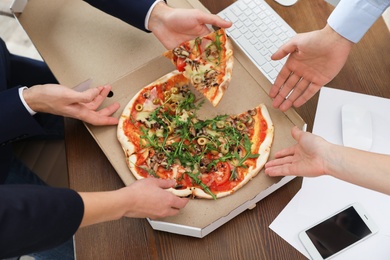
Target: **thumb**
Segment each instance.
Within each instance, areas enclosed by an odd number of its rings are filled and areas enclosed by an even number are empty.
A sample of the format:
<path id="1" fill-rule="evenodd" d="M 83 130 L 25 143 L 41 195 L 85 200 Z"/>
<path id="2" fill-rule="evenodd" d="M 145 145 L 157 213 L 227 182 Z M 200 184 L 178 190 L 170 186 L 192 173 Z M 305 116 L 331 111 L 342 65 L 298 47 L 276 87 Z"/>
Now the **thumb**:
<path id="1" fill-rule="evenodd" d="M 171 188 L 176 184 L 176 180 L 159 179 L 155 179 L 157 180 L 157 183 L 159 187 L 164 189 Z"/>
<path id="2" fill-rule="evenodd" d="M 207 24 L 222 28 L 227 28 L 231 26 L 232 24 L 232 22 L 224 19 L 221 17 L 217 15 L 203 12 L 199 12 L 198 18 L 197 19 L 200 24 Z"/>
<path id="3" fill-rule="evenodd" d="M 296 48 L 296 45 L 291 41 L 288 42 L 280 47 L 271 57 L 272 60 L 279 60 L 283 58 L 289 54 L 295 52 Z"/>
<path id="4" fill-rule="evenodd" d="M 302 129 L 301 131 L 297 126 L 294 126 L 291 131 L 292 136 L 296 141 L 300 141 L 299 140 L 303 133 Z"/>

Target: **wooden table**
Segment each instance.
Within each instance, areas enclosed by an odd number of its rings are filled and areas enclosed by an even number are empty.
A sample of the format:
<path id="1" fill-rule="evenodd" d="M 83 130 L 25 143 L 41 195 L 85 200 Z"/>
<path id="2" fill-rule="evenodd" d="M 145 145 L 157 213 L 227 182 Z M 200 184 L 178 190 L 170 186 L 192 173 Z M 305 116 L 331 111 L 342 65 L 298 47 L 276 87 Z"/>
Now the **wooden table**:
<path id="1" fill-rule="evenodd" d="M 270 224 L 294 196 L 301 186 L 301 178 L 297 178 L 258 203 L 254 209 L 246 211 L 202 239 L 172 234 L 153 230 L 146 219 L 124 219 L 83 228 L 76 233 L 76 254 L 78 260 L 91 259 L 248 259 L 306 259 L 302 255 L 269 228 Z M 389 32 L 382 19 L 379 19 L 362 40 L 354 46 L 351 54 L 345 66 L 336 78 L 326 86 L 390 98 L 390 60 L 388 56 L 390 52 L 390 37 Z M 97 191 L 117 189 L 123 187 L 123 183 L 94 140 L 83 125 L 79 121 L 66 119 L 66 144 L 70 187 L 79 191 Z M 299 33 L 323 28 L 333 7 L 321 0 L 300 0 L 293 7 L 284 7 L 271 0 L 266 1 Z M 297 111 L 308 124 L 308 131 L 312 130 L 318 98 L 318 94 Z M 233 1 L 229 0 L 200 0 L 213 13 L 217 13 Z"/>

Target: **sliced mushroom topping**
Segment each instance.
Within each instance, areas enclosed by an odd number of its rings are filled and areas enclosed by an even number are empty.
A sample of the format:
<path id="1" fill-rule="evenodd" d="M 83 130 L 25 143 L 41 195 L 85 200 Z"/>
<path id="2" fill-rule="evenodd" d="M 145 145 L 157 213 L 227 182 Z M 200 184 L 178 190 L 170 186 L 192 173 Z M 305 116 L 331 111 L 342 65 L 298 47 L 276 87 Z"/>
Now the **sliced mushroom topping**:
<path id="1" fill-rule="evenodd" d="M 255 116 L 257 114 L 257 110 L 255 109 L 251 109 L 253 110 L 248 110 L 248 112 L 251 116 Z"/>
<path id="2" fill-rule="evenodd" d="M 150 96 L 150 91 L 147 91 L 142 94 L 145 99 L 149 98 Z"/>
<path id="3" fill-rule="evenodd" d="M 177 56 L 178 57 L 183 58 L 187 58 L 189 56 L 189 52 L 182 47 L 178 47 L 173 49 L 173 54 Z"/>
<path id="4" fill-rule="evenodd" d="M 206 78 L 209 79 L 214 79 L 218 73 L 214 70 L 209 70 L 205 75 Z"/>

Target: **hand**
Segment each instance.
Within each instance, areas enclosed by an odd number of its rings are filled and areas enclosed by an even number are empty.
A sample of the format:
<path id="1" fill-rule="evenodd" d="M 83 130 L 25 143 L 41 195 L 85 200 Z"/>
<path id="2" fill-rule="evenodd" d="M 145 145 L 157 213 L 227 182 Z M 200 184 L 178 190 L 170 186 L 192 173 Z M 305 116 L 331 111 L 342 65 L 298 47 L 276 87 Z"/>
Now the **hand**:
<path id="1" fill-rule="evenodd" d="M 119 103 L 115 103 L 108 106 L 97 111 L 98 108 L 106 98 L 111 89 L 111 86 L 105 86 L 89 89 L 83 92 L 78 92 L 65 86 L 54 84 L 47 84 L 43 85 L 36 85 L 23 91 L 23 97 L 32 110 L 39 112 L 43 112 L 78 119 L 94 125 L 114 125 L 118 123 L 118 119 L 110 116 L 119 109 Z"/>
<path id="2" fill-rule="evenodd" d="M 166 180 L 154 178 L 147 178 L 136 181 L 130 185 L 119 190 L 100 192 L 79 192 L 84 204 L 84 215 L 80 227 L 88 226 L 98 223 L 119 219 L 123 217 L 138 218 L 149 218 L 153 219 L 176 215 L 188 203 L 188 199 L 179 197 L 165 190 L 175 185 L 175 180 Z"/>
<path id="3" fill-rule="evenodd" d="M 295 126 L 292 130 L 292 136 L 298 143 L 291 147 L 278 151 L 275 155 L 275 159 L 266 163 L 265 168 L 265 173 L 270 176 L 286 176 L 290 175 L 297 176 L 313 177 L 320 176 L 325 174 L 325 168 L 324 164 L 327 159 L 327 152 L 328 143 L 323 139 L 310 133 L 304 132 Z"/>
<path id="4" fill-rule="evenodd" d="M 354 44 L 337 33 L 328 25 L 324 29 L 306 33 L 299 34 L 294 37 L 271 56 L 271 60 L 279 60 L 289 55 L 287 60 L 276 79 L 269 93 L 269 97 L 274 98 L 273 106 L 283 111 L 285 111 L 293 105 L 297 107 L 301 106 L 318 92 L 321 87 L 329 82 L 338 74 L 345 63 L 352 47 Z"/>
<path id="5" fill-rule="evenodd" d="M 145 218 L 147 217 L 153 219 L 176 215 L 188 202 L 188 198 L 181 198 L 164 189 L 170 188 L 174 186 L 176 182 L 173 180 L 166 180 L 154 178 L 148 178 L 136 181 L 129 186 L 122 189 L 123 197 L 129 206 L 124 216 L 135 218 Z"/>
<path id="6" fill-rule="evenodd" d="M 172 49 L 182 43 L 182 42 L 194 39 L 199 36 L 203 36 L 211 32 L 210 31 L 206 24 L 208 24 L 223 28 L 231 27 L 232 23 L 221 18 L 219 16 L 203 12 L 197 9 L 186 9 L 172 8 L 161 2 L 154 7 L 149 20 L 149 28 L 153 33 L 167 49 Z"/>

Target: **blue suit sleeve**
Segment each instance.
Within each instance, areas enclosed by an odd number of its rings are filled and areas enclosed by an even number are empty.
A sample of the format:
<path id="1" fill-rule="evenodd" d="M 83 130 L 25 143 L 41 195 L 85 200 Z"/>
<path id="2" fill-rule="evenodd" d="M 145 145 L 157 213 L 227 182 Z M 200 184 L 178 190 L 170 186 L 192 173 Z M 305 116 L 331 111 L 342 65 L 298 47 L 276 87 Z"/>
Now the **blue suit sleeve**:
<path id="1" fill-rule="evenodd" d="M 0 147 L 17 140 L 31 136 L 42 134 L 44 133 L 44 131 L 39 123 L 31 116 L 22 103 L 19 96 L 18 92 L 18 88 L 13 88 L 0 92 L 0 122 L 2 122 L 2 126 L 0 128 Z"/>
<path id="2" fill-rule="evenodd" d="M 139 29 L 147 32 L 145 25 L 145 19 L 148 11 L 155 1 L 156 0 L 84 0 L 84 1 L 106 13 L 118 18 L 127 23 Z"/>
<path id="3" fill-rule="evenodd" d="M 84 207 L 83 202 L 78 193 L 72 190 L 68 189 L 34 185 L 0 185 L 0 259 L 17 256 L 55 247 L 71 239 L 74 234 L 79 227 L 84 213 Z"/>

